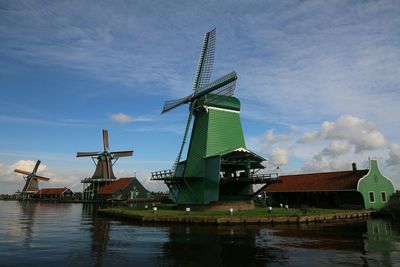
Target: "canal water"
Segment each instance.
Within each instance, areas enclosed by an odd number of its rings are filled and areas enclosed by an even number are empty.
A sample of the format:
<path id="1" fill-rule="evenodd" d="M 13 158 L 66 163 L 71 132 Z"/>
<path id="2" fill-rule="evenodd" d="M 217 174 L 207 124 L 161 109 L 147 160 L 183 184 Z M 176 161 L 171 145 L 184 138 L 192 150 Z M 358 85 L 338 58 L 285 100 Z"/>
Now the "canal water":
<path id="1" fill-rule="evenodd" d="M 207 267 L 218 266 L 370 266 L 400 266 L 400 225 L 393 224 L 388 220 L 380 220 L 370 219 L 366 221 L 336 224 L 285 225 L 265 226 L 252 225 L 218 226 L 191 225 L 143 224 L 127 223 L 96 216 L 94 205 L 82 204 L 35 202 L 0 201 L 0 266 L 203 266 Z"/>

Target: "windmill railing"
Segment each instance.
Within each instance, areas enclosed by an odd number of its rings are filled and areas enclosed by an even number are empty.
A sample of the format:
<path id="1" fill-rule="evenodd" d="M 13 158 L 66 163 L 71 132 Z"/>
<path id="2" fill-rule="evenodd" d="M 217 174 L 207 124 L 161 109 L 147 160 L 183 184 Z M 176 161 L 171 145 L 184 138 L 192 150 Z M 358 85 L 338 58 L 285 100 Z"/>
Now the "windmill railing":
<path id="1" fill-rule="evenodd" d="M 260 183 L 277 183 L 281 182 L 281 180 L 278 173 L 270 173 L 266 174 L 260 174 L 252 175 L 249 177 L 241 177 L 243 176 L 237 177 L 220 177 L 221 181 L 226 182 L 241 182 Z"/>
<path id="2" fill-rule="evenodd" d="M 171 179 L 173 176 L 173 170 L 169 169 L 170 170 L 164 170 L 153 172 L 151 174 L 151 180 L 162 180 Z"/>
<path id="3" fill-rule="evenodd" d="M 101 182 L 108 182 L 117 180 L 114 178 L 83 178 L 85 179 L 81 180 L 81 183 L 86 183 Z"/>

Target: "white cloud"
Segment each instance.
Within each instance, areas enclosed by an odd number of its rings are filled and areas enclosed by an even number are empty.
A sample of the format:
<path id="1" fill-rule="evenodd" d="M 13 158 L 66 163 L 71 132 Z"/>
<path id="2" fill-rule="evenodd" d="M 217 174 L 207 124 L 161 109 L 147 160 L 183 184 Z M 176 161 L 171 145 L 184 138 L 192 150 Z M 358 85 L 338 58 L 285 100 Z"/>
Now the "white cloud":
<path id="1" fill-rule="evenodd" d="M 309 146 L 313 143 L 319 143 L 320 151 L 316 150 L 312 157 L 308 158 L 301 169 L 304 172 L 320 172 L 344 170 L 351 168 L 351 162 L 358 160 L 362 160 L 368 157 L 372 153 L 381 153 L 387 141 L 384 136 L 373 123 L 357 117 L 347 115 L 343 115 L 334 121 L 326 121 L 322 123 L 318 131 L 311 131 L 304 134 L 299 138 L 298 142 L 304 146 Z"/>
<path id="2" fill-rule="evenodd" d="M 111 120 L 119 123 L 128 123 L 133 121 L 134 120 L 132 116 L 122 113 L 119 113 L 115 114 L 111 116 Z"/>
<path id="3" fill-rule="evenodd" d="M 353 163 L 346 158 L 332 158 L 319 155 L 319 156 L 314 157 L 311 161 L 305 163 L 301 170 L 301 172 L 309 173 L 310 172 L 322 172 L 337 171 L 350 170 L 351 168 L 351 163 Z"/>
<path id="4" fill-rule="evenodd" d="M 13 169 L 19 169 L 31 172 L 34 168 L 36 164 L 36 162 L 31 160 L 20 160 L 10 166 Z M 47 165 L 40 163 L 37 173 L 44 171 L 48 169 Z"/>
<path id="5" fill-rule="evenodd" d="M 279 142 L 287 142 L 291 140 L 292 140 L 292 136 L 288 134 L 289 135 L 275 135 L 274 133 L 275 129 L 269 129 L 264 136 L 264 141 L 265 141 L 269 144 L 273 144 Z"/>
<path id="6" fill-rule="evenodd" d="M 312 132 L 307 132 L 305 133 L 299 138 L 298 143 L 310 143 L 316 140 L 318 135 L 318 132 L 314 132 L 316 131 Z"/>
<path id="7" fill-rule="evenodd" d="M 283 166 L 289 163 L 289 155 L 287 150 L 282 148 L 275 148 L 270 152 L 268 160 L 269 165 L 270 164 L 274 167 Z"/>
<path id="8" fill-rule="evenodd" d="M 344 115 L 339 117 L 335 122 L 327 121 L 323 122 L 318 132 L 308 132 L 298 139 L 298 143 L 309 143 L 318 140 L 326 140 L 343 141 L 342 143 L 336 142 L 336 146 L 340 144 L 344 145 L 345 141 L 354 146 L 356 154 L 357 153 L 368 150 L 380 149 L 384 147 L 386 143 L 386 140 L 384 136 L 373 123 L 365 121 L 366 120 L 357 117 L 346 115 Z M 348 150 L 347 146 L 345 150 Z"/>
<path id="9" fill-rule="evenodd" d="M 133 122 L 148 122 L 156 120 L 157 117 L 153 115 L 146 115 L 134 116 L 126 114 L 119 112 L 121 113 L 117 113 L 110 116 L 110 120 L 114 121 L 115 122 L 123 124 Z"/>
<path id="10" fill-rule="evenodd" d="M 340 156 L 346 153 L 350 150 L 350 145 L 348 141 L 346 140 L 333 140 L 329 145 L 329 146 L 323 149 L 321 153 L 321 155 L 324 155 L 334 157 Z"/>
<path id="11" fill-rule="evenodd" d="M 389 166 L 397 167 L 400 171 L 400 144 L 391 144 L 389 147 L 389 157 L 386 161 L 386 164 Z"/>
<path id="12" fill-rule="evenodd" d="M 296 132 L 300 131 L 301 127 L 297 125 L 290 125 L 290 129 L 295 132 Z"/>

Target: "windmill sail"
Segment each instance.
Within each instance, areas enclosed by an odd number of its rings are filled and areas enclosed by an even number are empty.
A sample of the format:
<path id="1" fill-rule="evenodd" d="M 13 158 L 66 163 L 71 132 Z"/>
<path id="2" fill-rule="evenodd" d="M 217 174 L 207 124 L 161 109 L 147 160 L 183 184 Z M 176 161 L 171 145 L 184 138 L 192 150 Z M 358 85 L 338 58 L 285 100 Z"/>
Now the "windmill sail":
<path id="1" fill-rule="evenodd" d="M 96 168 L 93 175 L 92 174 L 92 179 L 96 179 L 115 180 L 116 178 L 113 171 L 113 164 L 118 158 L 132 156 L 133 152 L 132 150 L 126 151 L 109 151 L 109 137 L 108 130 L 104 129 L 103 128 L 102 133 L 103 151 L 99 152 L 77 152 L 76 157 L 92 157 L 92 158 L 96 157 L 97 162 L 96 164 Z"/>
<path id="2" fill-rule="evenodd" d="M 76 158 L 77 157 L 84 157 L 93 156 L 97 156 L 101 155 L 101 152 L 77 152 Z"/>
<path id="3" fill-rule="evenodd" d="M 104 129 L 102 131 L 103 143 L 104 151 L 108 151 L 109 149 L 109 144 L 108 131 Z"/>
<path id="4" fill-rule="evenodd" d="M 205 34 L 203 44 L 196 74 L 193 87 L 193 92 L 200 88 L 206 85 L 210 82 L 211 74 L 213 68 L 214 56 L 215 52 L 216 28 L 210 31 Z"/>
<path id="5" fill-rule="evenodd" d="M 42 161 L 38 160 L 37 161 L 33 170 L 32 172 L 34 175 L 37 171 L 41 162 Z"/>
<path id="6" fill-rule="evenodd" d="M 215 91 L 222 93 L 223 92 L 228 89 L 233 92 L 237 78 L 236 72 L 232 72 L 216 80 L 204 87 L 199 89 L 193 96 L 191 100 L 193 100 L 201 97 L 212 92 L 215 93 Z"/>
<path id="7" fill-rule="evenodd" d="M 167 101 L 165 102 L 164 107 L 162 113 L 169 111 L 179 106 L 193 101 L 207 94 L 211 93 L 221 95 L 225 95 L 229 96 L 233 95 L 235 87 L 237 76 L 235 72 L 232 72 L 228 74 L 199 89 L 191 95 L 177 100 Z"/>
<path id="8" fill-rule="evenodd" d="M 36 175 L 36 171 L 37 172 L 41 162 L 42 161 L 38 160 L 37 161 L 32 171 L 33 172 L 30 172 L 18 169 L 15 169 L 14 172 L 26 175 L 28 176 L 24 177 L 26 181 L 24 186 L 22 192 L 34 192 L 39 190 L 38 185 L 38 180 L 47 181 L 48 181 L 51 179 L 46 177 Z"/>
<path id="9" fill-rule="evenodd" d="M 216 28 L 206 33 L 204 37 L 202 50 L 200 55 L 199 62 L 193 86 L 194 94 L 200 88 L 204 86 L 209 83 L 213 66 L 215 50 Z M 175 174 L 176 167 L 180 160 L 186 141 L 186 140 L 191 123 L 193 114 L 192 113 L 193 106 L 194 106 L 192 101 L 190 108 L 182 143 L 177 157 L 173 165 L 172 170 Z M 173 108 L 182 104 L 179 102 L 162 112 L 165 112 Z"/>
<path id="10" fill-rule="evenodd" d="M 164 113 L 169 111 L 183 104 L 185 104 L 189 102 L 192 96 L 192 95 L 185 97 L 180 99 L 168 101 L 165 101 L 163 109 L 161 113 Z"/>

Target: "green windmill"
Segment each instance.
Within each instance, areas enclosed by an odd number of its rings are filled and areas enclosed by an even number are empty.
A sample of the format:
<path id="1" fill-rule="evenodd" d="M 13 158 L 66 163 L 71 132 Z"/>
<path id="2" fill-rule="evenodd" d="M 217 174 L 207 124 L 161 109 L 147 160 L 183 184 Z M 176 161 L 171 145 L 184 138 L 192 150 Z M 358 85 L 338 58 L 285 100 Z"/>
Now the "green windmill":
<path id="1" fill-rule="evenodd" d="M 163 180 L 170 190 L 170 195 L 177 204 L 208 204 L 215 201 L 238 200 L 249 200 L 267 185 L 279 180 L 277 174 L 257 174 L 265 167 L 260 163 L 266 159 L 250 151 L 246 147 L 240 119 L 240 101 L 233 96 L 237 78 L 236 72 L 232 72 L 210 83 L 210 79 L 214 60 L 216 30 L 214 29 L 205 34 L 198 67 L 194 82 L 192 94 L 181 99 L 165 102 L 162 114 L 184 104 L 189 104 L 189 113 L 182 143 L 176 160 L 171 170 L 152 172 L 152 180 Z M 191 136 L 187 155 L 185 160 L 181 160 L 187 137 L 191 128 Z M 253 184 L 261 184 L 257 191 L 253 189 Z"/>

